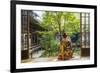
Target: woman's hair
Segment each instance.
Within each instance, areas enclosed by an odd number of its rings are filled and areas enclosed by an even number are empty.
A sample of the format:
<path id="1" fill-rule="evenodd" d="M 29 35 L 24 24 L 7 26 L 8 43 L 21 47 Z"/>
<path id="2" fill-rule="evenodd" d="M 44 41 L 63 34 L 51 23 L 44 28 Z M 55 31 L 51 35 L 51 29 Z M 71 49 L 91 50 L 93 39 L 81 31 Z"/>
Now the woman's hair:
<path id="1" fill-rule="evenodd" d="M 66 38 L 67 36 L 67 34 L 65 32 L 63 35 L 63 38 Z"/>

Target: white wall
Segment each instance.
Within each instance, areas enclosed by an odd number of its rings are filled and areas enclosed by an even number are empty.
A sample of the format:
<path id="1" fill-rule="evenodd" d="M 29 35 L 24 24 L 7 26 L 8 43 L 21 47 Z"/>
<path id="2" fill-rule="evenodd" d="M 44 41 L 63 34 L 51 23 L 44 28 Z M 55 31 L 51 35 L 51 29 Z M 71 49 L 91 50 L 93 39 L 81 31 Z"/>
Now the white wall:
<path id="1" fill-rule="evenodd" d="M 0 0 L 0 73 L 10 73 L 10 0 Z M 100 19 L 99 21 L 100 17 L 99 18 L 100 14 L 100 7 L 99 3 L 100 4 L 99 0 L 32 0 L 35 1 L 52 2 L 65 3 L 67 3 L 83 4 L 98 5 L 98 67 L 96 68 L 92 68 L 78 69 L 63 70 L 60 70 L 56 71 L 58 70 L 52 71 L 43 71 L 40 73 L 56 73 L 54 72 L 63 73 L 61 72 L 66 73 L 99 73 L 100 71 L 100 51 L 99 53 L 100 49 L 100 44 L 99 46 L 100 42 L 100 37 L 99 39 L 100 35 L 100 32 L 99 34 L 100 28 L 99 29 L 100 25 Z M 37 72 L 35 73 L 39 73 L 41 72 Z"/>

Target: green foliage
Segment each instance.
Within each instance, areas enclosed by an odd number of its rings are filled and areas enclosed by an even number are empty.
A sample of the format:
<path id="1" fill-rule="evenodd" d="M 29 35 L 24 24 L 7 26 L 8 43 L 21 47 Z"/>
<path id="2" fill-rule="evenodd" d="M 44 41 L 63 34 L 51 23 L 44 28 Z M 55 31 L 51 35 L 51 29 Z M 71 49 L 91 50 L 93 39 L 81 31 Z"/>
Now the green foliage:
<path id="1" fill-rule="evenodd" d="M 72 34 L 80 31 L 80 19 L 76 17 L 79 16 L 79 13 L 64 12 L 51 12 L 45 11 L 43 15 L 42 25 L 44 28 L 48 28 L 48 30 L 56 31 L 60 31 L 58 32 L 62 33 L 62 31 L 66 32 L 70 35 L 72 35 Z"/>
<path id="2" fill-rule="evenodd" d="M 41 36 L 40 39 L 40 43 L 42 47 L 45 51 L 42 55 L 41 57 L 42 57 L 57 56 L 58 54 L 58 46 L 59 48 L 58 43 L 55 38 L 55 34 L 56 32 L 60 32 L 60 34 L 63 34 L 63 32 L 68 32 L 66 33 L 70 36 L 72 36 L 76 33 L 79 33 L 80 31 L 80 20 L 78 16 L 79 16 L 79 13 L 64 12 L 58 12 L 54 11 L 56 12 L 45 11 L 42 16 L 43 17 L 41 22 L 41 26 L 46 29 L 48 30 L 46 31 L 39 32 L 40 36 Z"/>
<path id="3" fill-rule="evenodd" d="M 74 48 L 73 51 L 74 56 L 80 56 L 81 53 L 79 52 L 81 52 L 80 49 L 81 48 Z"/>
<path id="4" fill-rule="evenodd" d="M 55 41 L 54 32 L 53 31 L 50 31 L 46 32 L 40 32 L 41 38 L 41 39 L 40 43 L 42 47 L 45 51 L 42 55 L 41 57 L 46 57 L 53 56 L 57 56 L 58 50 L 58 44 L 56 40 Z"/>

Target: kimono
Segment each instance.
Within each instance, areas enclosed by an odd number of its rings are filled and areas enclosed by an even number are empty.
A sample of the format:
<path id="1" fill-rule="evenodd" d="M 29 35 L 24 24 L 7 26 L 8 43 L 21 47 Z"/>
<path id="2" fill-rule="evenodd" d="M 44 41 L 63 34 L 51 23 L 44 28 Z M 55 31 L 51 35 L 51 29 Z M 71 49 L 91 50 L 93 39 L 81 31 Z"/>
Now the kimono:
<path id="1" fill-rule="evenodd" d="M 71 59 L 73 54 L 72 50 L 71 41 L 70 41 L 67 39 L 63 39 L 60 43 L 59 51 L 58 60 L 67 60 Z"/>

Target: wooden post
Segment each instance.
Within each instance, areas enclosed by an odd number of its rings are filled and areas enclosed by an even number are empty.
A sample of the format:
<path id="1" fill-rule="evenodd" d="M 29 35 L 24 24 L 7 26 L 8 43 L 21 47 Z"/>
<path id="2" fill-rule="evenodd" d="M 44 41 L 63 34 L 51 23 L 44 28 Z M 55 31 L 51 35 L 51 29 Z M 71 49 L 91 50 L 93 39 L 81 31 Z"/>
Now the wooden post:
<path id="1" fill-rule="evenodd" d="M 88 45 L 90 48 L 90 13 L 88 13 Z"/>
<path id="2" fill-rule="evenodd" d="M 27 44 L 28 56 L 29 58 L 29 49 L 30 51 L 29 46 L 29 12 L 27 10 Z"/>
<path id="3" fill-rule="evenodd" d="M 81 36 L 80 45 L 81 45 L 80 47 L 81 51 L 80 49 L 80 55 L 82 55 L 82 29 L 83 31 L 82 26 L 82 13 L 80 13 L 80 32 Z"/>
<path id="4" fill-rule="evenodd" d="M 86 27 L 86 14 L 85 12 L 85 16 L 84 19 L 85 17 L 84 21 L 84 25 L 85 31 L 84 29 L 85 36 L 84 34 L 85 40 L 85 44 L 84 42 L 85 46 L 86 49 L 86 37 L 87 39 L 86 34 L 87 36 Z"/>

